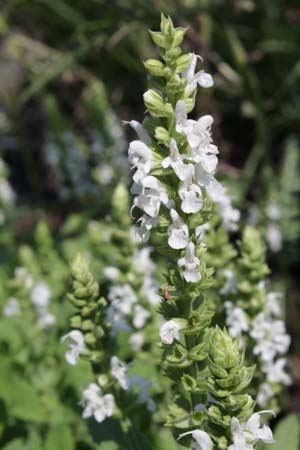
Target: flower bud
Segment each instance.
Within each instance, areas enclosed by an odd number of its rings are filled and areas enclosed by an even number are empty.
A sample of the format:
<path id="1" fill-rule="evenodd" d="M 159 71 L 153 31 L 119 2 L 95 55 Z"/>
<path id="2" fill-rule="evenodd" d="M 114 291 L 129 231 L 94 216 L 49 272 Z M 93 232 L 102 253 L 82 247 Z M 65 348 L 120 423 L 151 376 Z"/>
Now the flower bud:
<path id="1" fill-rule="evenodd" d="M 161 95 L 156 91 L 152 89 L 150 89 L 144 93 L 144 102 L 147 108 L 151 114 L 155 117 L 171 117 L 174 115 L 174 111 L 171 104 L 169 103 L 164 103 L 164 101 Z"/>
<path id="2" fill-rule="evenodd" d="M 150 30 L 149 32 L 153 41 L 158 47 L 166 49 L 170 46 L 166 37 L 160 32 L 154 32 Z"/>
<path id="3" fill-rule="evenodd" d="M 160 61 L 153 59 L 149 59 L 144 62 L 144 65 L 146 69 L 151 75 L 160 77 L 164 76 L 164 64 Z"/>
<path id="4" fill-rule="evenodd" d="M 181 55 L 177 60 L 176 63 L 177 72 L 182 73 L 188 66 L 190 62 L 191 56 L 192 55 L 188 54 L 189 53 Z"/>
<path id="5" fill-rule="evenodd" d="M 187 30 L 187 28 L 176 28 L 175 31 L 172 42 L 172 49 L 178 46 L 182 43 L 184 36 Z"/>
<path id="6" fill-rule="evenodd" d="M 167 146 L 169 145 L 170 139 L 169 132 L 163 127 L 156 127 L 155 130 L 155 138 L 158 142 L 163 144 Z"/>
<path id="7" fill-rule="evenodd" d="M 238 340 L 233 340 L 229 335 L 226 330 L 222 331 L 218 326 L 213 331 L 211 335 L 209 352 L 211 358 L 215 364 L 220 366 L 225 369 L 229 369 L 236 366 L 240 364 L 240 354 Z"/>
<path id="8" fill-rule="evenodd" d="M 169 16 L 167 17 L 164 16 L 164 14 L 161 14 L 161 20 L 160 27 L 162 34 L 167 35 L 171 35 L 174 30 L 173 22 L 171 18 Z"/>

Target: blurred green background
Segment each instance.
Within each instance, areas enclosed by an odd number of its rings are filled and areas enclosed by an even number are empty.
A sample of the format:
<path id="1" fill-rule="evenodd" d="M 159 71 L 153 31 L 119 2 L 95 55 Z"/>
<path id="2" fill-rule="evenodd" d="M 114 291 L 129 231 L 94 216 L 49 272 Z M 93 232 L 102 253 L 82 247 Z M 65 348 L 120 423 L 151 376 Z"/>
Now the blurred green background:
<path id="1" fill-rule="evenodd" d="M 0 235 L 2 275 L 17 263 L 19 249 L 23 244 L 33 245 L 37 236 L 36 225 L 43 219 L 51 232 L 54 248 L 62 244 L 66 235 L 77 232 L 80 239 L 84 225 L 92 219 L 103 219 L 109 211 L 113 189 L 120 180 L 129 183 L 129 170 L 126 159 L 127 143 L 132 136 L 121 120 L 143 120 L 144 109 L 141 99 L 147 83 L 142 61 L 155 55 L 147 29 L 158 29 L 161 11 L 171 15 L 176 25 L 189 27 L 184 47 L 203 56 L 205 69 L 214 75 L 215 88 L 198 96 L 195 114 L 213 114 L 215 121 L 213 134 L 220 151 L 219 177 L 229 186 L 235 205 L 241 209 L 243 221 L 259 226 L 269 245 L 269 261 L 275 282 L 287 292 L 287 325 L 294 342 L 291 349 L 291 365 L 295 382 L 287 398 L 287 410 L 299 410 L 300 394 L 300 324 L 299 286 L 300 184 L 300 6 L 297 0 L 126 0 L 2 0 L 0 7 L 0 156 L 5 164 L 5 170 L 0 167 L 15 193 L 9 202 L 4 186 L 0 187 L 0 207 L 5 213 Z M 281 214 L 271 215 L 269 205 L 277 205 Z M 62 390 L 67 395 L 68 385 Z"/>

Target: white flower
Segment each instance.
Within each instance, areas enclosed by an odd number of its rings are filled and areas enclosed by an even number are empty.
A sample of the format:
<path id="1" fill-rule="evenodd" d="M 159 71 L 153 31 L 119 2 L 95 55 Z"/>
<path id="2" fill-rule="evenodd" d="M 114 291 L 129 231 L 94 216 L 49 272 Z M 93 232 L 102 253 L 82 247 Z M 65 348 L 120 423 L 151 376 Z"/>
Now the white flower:
<path id="1" fill-rule="evenodd" d="M 182 211 L 188 214 L 195 213 L 201 210 L 203 206 L 203 202 L 201 188 L 197 185 L 193 183 L 193 178 L 189 177 L 181 183 L 178 192 L 180 197 L 182 201 L 181 206 Z"/>
<path id="2" fill-rule="evenodd" d="M 12 188 L 8 181 L 4 178 L 0 178 L 0 199 L 4 204 L 8 205 L 12 205 L 15 201 L 16 197 L 15 193 Z"/>
<path id="3" fill-rule="evenodd" d="M 114 170 L 112 166 L 106 163 L 102 163 L 97 166 L 93 171 L 93 176 L 97 182 L 102 184 L 104 185 L 108 185 L 112 182 L 114 175 Z"/>
<path id="4" fill-rule="evenodd" d="M 55 315 L 47 311 L 45 311 L 41 313 L 38 318 L 38 323 L 41 327 L 46 329 L 50 328 L 56 323 L 56 319 Z"/>
<path id="5" fill-rule="evenodd" d="M 170 156 L 165 158 L 162 162 L 162 167 L 167 169 L 170 165 L 179 179 L 183 181 L 187 178 L 193 175 L 194 168 L 192 164 L 185 164 L 183 161 L 183 156 L 179 152 L 176 141 L 172 138 L 170 141 Z"/>
<path id="6" fill-rule="evenodd" d="M 47 284 L 43 282 L 40 282 L 35 285 L 34 286 L 31 292 L 31 298 L 32 302 L 37 309 L 43 309 L 47 308 L 48 305 L 50 300 L 51 294 L 50 288 Z"/>
<path id="7" fill-rule="evenodd" d="M 129 381 L 127 375 L 128 366 L 118 358 L 114 355 L 111 359 L 111 375 L 117 380 L 123 390 L 128 390 L 129 386 Z"/>
<path id="8" fill-rule="evenodd" d="M 281 230 L 279 225 L 275 223 L 270 223 L 267 227 L 266 235 L 266 239 L 269 245 L 270 249 L 274 252 L 279 252 L 282 248 L 282 235 Z"/>
<path id="9" fill-rule="evenodd" d="M 131 335 L 129 339 L 129 343 L 132 349 L 132 350 L 137 352 L 140 351 L 143 346 L 145 340 L 143 334 L 139 332 L 136 332 Z"/>
<path id="10" fill-rule="evenodd" d="M 260 355 L 264 362 L 271 362 L 277 354 L 284 354 L 287 350 L 290 344 L 290 336 L 286 332 L 284 321 L 278 320 L 273 320 L 265 315 L 264 313 L 259 313 L 254 320 L 252 324 L 252 329 L 250 332 L 250 336 L 257 341 L 257 343 L 252 351 L 256 355 Z"/>
<path id="11" fill-rule="evenodd" d="M 139 194 L 134 200 L 134 206 L 138 207 L 148 215 L 153 218 L 157 217 L 159 213 L 161 203 L 167 205 L 169 200 L 168 195 L 165 189 L 160 181 L 156 178 L 152 176 L 148 176 L 143 179 L 142 190 Z"/>
<path id="12" fill-rule="evenodd" d="M 141 290 L 142 295 L 148 300 L 151 305 L 158 305 L 160 302 L 160 297 L 157 292 L 159 286 L 155 284 L 154 280 L 150 277 L 145 276 L 143 280 L 143 284 Z"/>
<path id="13" fill-rule="evenodd" d="M 81 405 L 84 406 L 83 416 L 84 420 L 94 415 L 95 420 L 100 423 L 104 421 L 107 417 L 111 417 L 113 413 L 115 406 L 114 397 L 110 394 L 102 395 L 101 389 L 96 383 L 91 383 L 83 392 L 83 400 L 81 401 Z"/>
<path id="14" fill-rule="evenodd" d="M 195 256 L 195 246 L 193 242 L 190 242 L 187 247 L 185 256 L 178 260 L 178 267 L 182 270 L 182 275 L 187 282 L 197 282 L 201 279 L 201 275 L 199 270 L 200 262 L 199 258 Z"/>
<path id="15" fill-rule="evenodd" d="M 195 168 L 195 176 L 197 181 L 199 185 L 205 187 L 207 194 L 212 201 L 216 202 L 220 200 L 224 193 L 224 189 L 220 183 L 216 180 L 212 174 L 206 172 L 204 168 L 201 163 L 198 163 Z"/>
<path id="16" fill-rule="evenodd" d="M 158 220 L 157 218 L 153 218 L 146 214 L 143 214 L 143 216 L 137 220 L 140 224 L 140 226 L 136 229 L 137 237 L 138 241 L 145 242 L 147 242 L 150 236 L 150 232 L 153 227 L 157 224 Z"/>
<path id="17" fill-rule="evenodd" d="M 182 327 L 177 321 L 172 319 L 162 324 L 160 328 L 160 336 L 163 343 L 168 345 L 172 344 L 175 340 L 179 340 L 180 338 L 180 331 Z"/>
<path id="18" fill-rule="evenodd" d="M 189 240 L 189 230 L 187 225 L 183 221 L 176 211 L 172 208 L 170 212 L 172 223 L 168 228 L 168 237 L 169 235 L 168 242 L 169 246 L 174 249 L 182 249 L 187 247 Z"/>
<path id="19" fill-rule="evenodd" d="M 103 274 L 108 280 L 113 281 L 118 281 L 118 280 L 120 276 L 120 270 L 116 267 L 110 266 L 104 267 Z"/>
<path id="20" fill-rule="evenodd" d="M 212 87 L 214 83 L 211 75 L 201 70 L 195 73 L 197 61 L 198 59 L 203 60 L 200 56 L 194 54 L 190 54 L 191 57 L 190 62 L 186 70 L 182 73 L 182 77 L 186 79 L 187 83 L 186 90 L 186 94 L 190 93 L 195 90 L 198 84 L 204 88 L 208 88 Z"/>
<path id="21" fill-rule="evenodd" d="M 133 319 L 133 323 L 134 327 L 138 329 L 142 328 L 145 324 L 147 320 L 150 316 L 150 313 L 146 309 L 141 306 L 137 304 L 137 305 L 134 306 L 133 315 L 134 315 Z"/>
<path id="22" fill-rule="evenodd" d="M 65 355 L 67 362 L 72 365 L 77 365 L 80 354 L 84 352 L 85 350 L 85 346 L 84 337 L 82 333 L 78 330 L 72 330 L 72 331 L 65 335 L 61 338 L 61 342 L 67 341 L 67 344 L 69 348 Z"/>
<path id="23" fill-rule="evenodd" d="M 236 276 L 235 276 L 234 272 L 229 269 L 224 269 L 222 272 L 226 279 L 226 281 L 223 287 L 220 289 L 220 293 L 223 295 L 234 293 L 236 292 L 237 282 Z"/>
<path id="24" fill-rule="evenodd" d="M 262 441 L 266 443 L 273 443 L 274 441 L 271 429 L 266 425 L 260 426 L 260 414 L 265 413 L 274 413 L 271 411 L 261 411 L 261 412 L 252 414 L 252 415 L 247 422 L 241 424 L 237 418 L 233 417 L 231 421 L 231 432 L 233 439 L 233 444 L 227 450 L 254 450 L 254 446 L 258 441 Z"/>
<path id="25" fill-rule="evenodd" d="M 20 312 L 20 306 L 19 301 L 15 298 L 12 297 L 8 299 L 7 303 L 3 309 L 3 312 L 4 316 L 9 317 L 15 316 L 19 314 Z"/>
<path id="26" fill-rule="evenodd" d="M 225 230 L 232 231 L 236 231 L 238 228 L 238 222 L 240 219 L 240 211 L 232 206 L 231 200 L 230 196 L 226 193 L 226 190 L 224 190 L 223 195 L 217 200 L 219 212 L 222 219 L 222 225 Z"/>
<path id="27" fill-rule="evenodd" d="M 282 314 L 280 301 L 282 297 L 282 293 L 278 292 L 271 292 L 267 294 L 266 312 L 275 317 L 279 317 Z"/>
<path id="28" fill-rule="evenodd" d="M 229 334 L 233 337 L 237 337 L 241 335 L 243 331 L 248 331 L 249 327 L 247 319 L 244 311 L 242 308 L 235 306 L 230 302 L 225 302 L 226 314 L 226 325 L 228 326 Z"/>
<path id="29" fill-rule="evenodd" d="M 185 436 L 190 435 L 191 435 L 195 442 L 193 442 L 191 448 L 198 450 L 212 450 L 213 446 L 213 443 L 209 435 L 205 431 L 201 430 L 195 430 L 187 432 L 186 432 L 179 435 L 177 439 L 178 440 Z"/>
<path id="30" fill-rule="evenodd" d="M 290 385 L 291 383 L 291 379 L 284 369 L 285 369 L 286 363 L 287 362 L 286 358 L 280 358 L 274 362 L 267 362 L 267 363 L 263 365 L 262 369 L 265 374 L 266 374 L 267 378 L 267 380 L 271 383 L 279 383 L 285 385 Z"/>
<path id="31" fill-rule="evenodd" d="M 137 302 L 137 298 L 133 290 L 130 285 L 126 283 L 122 285 L 117 285 L 110 287 L 108 295 L 108 299 L 110 300 L 111 304 L 115 310 L 119 312 L 123 315 L 126 315 L 131 313 L 133 305 Z"/>
<path id="32" fill-rule="evenodd" d="M 259 388 L 259 391 L 256 400 L 257 404 L 261 407 L 265 407 L 268 403 L 270 399 L 274 396 L 274 393 L 272 387 L 267 383 L 262 383 Z"/>
<path id="33" fill-rule="evenodd" d="M 140 274 L 148 275 L 152 274 L 155 270 L 155 265 L 153 261 L 151 260 L 150 255 L 152 248 L 150 247 L 146 247 L 139 249 L 135 250 L 133 257 L 133 266 L 135 271 Z"/>
<path id="34" fill-rule="evenodd" d="M 133 168 L 137 169 L 132 179 L 137 183 L 142 181 L 150 171 L 152 167 L 154 161 L 152 152 L 150 148 L 146 144 L 138 140 L 136 140 L 131 142 L 128 150 L 129 160 Z"/>
<path id="35" fill-rule="evenodd" d="M 209 223 L 205 223 L 205 224 L 200 225 L 195 228 L 195 234 L 197 241 L 198 242 L 202 241 L 205 235 L 205 233 L 210 227 Z"/>
<path id="36" fill-rule="evenodd" d="M 132 120 L 128 122 L 124 121 L 123 120 L 123 124 L 128 124 L 134 129 L 138 136 L 140 140 L 141 141 L 146 144 L 150 144 L 151 140 L 151 139 L 148 133 L 141 123 L 137 122 L 139 121 Z"/>
<path id="37" fill-rule="evenodd" d="M 273 201 L 269 202 L 266 209 L 266 213 L 268 217 L 268 218 L 275 221 L 280 219 L 281 217 L 281 213 L 280 208 L 277 202 Z"/>

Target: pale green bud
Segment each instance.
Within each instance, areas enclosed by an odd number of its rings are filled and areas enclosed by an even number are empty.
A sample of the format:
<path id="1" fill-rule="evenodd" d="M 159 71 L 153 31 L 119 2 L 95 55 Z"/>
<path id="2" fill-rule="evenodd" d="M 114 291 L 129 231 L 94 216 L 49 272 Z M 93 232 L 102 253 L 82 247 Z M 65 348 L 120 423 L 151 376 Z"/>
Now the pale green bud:
<path id="1" fill-rule="evenodd" d="M 84 320 L 82 323 L 82 330 L 87 331 L 92 330 L 94 326 L 93 322 L 90 320 Z"/>
<path id="2" fill-rule="evenodd" d="M 76 316 L 72 317 L 70 321 L 72 329 L 73 328 L 81 328 L 81 325 L 82 321 L 80 316 L 78 315 L 74 315 Z"/>
<path id="3" fill-rule="evenodd" d="M 167 38 L 160 32 L 154 32 L 150 30 L 149 31 L 149 32 L 153 41 L 157 46 L 161 48 L 167 49 L 171 46 L 170 45 Z"/>
<path id="4" fill-rule="evenodd" d="M 112 200 L 112 215 L 116 222 L 125 227 L 129 227 L 130 225 L 129 211 L 130 207 L 130 201 L 128 191 L 126 187 L 123 183 L 119 183 L 115 189 L 113 193 Z"/>
<path id="5" fill-rule="evenodd" d="M 211 334 L 210 345 L 209 353 L 211 358 L 215 364 L 220 366 L 225 369 L 229 369 L 236 366 L 240 364 L 240 354 L 238 340 L 233 340 L 229 335 L 226 330 L 222 331 L 219 327 L 216 327 Z"/>
<path id="6" fill-rule="evenodd" d="M 178 47 L 182 42 L 185 34 L 187 30 L 187 28 L 176 28 L 175 31 L 172 42 L 172 48 Z"/>
<path id="7" fill-rule="evenodd" d="M 176 64 L 177 72 L 181 73 L 185 71 L 188 66 L 191 58 L 190 54 L 183 54 L 177 59 Z"/>
<path id="8" fill-rule="evenodd" d="M 107 375 L 103 374 L 99 375 L 97 379 L 100 386 L 103 387 L 107 386 L 109 382 L 109 379 Z"/>
<path id="9" fill-rule="evenodd" d="M 152 89 L 149 89 L 149 90 L 145 92 L 143 98 L 144 98 L 144 102 L 147 108 L 151 114 L 155 117 L 173 117 L 174 113 L 173 106 L 169 103 L 164 103 L 164 101 L 161 95 L 156 91 Z"/>
<path id="10" fill-rule="evenodd" d="M 160 77 L 164 76 L 164 65 L 161 61 L 154 59 L 149 59 L 144 62 L 144 65 L 146 69 L 151 75 Z"/>
<path id="11" fill-rule="evenodd" d="M 160 26 L 161 32 L 165 35 L 170 35 L 174 30 L 173 22 L 169 15 L 168 17 L 165 17 L 163 13 L 162 12 L 161 17 L 161 21 Z"/>
<path id="12" fill-rule="evenodd" d="M 87 333 L 84 338 L 87 345 L 95 345 L 96 341 L 96 340 L 95 336 L 91 333 Z"/>
<path id="13" fill-rule="evenodd" d="M 185 90 L 184 89 L 186 85 L 186 81 L 185 79 L 181 79 L 178 75 L 175 75 L 169 80 L 166 86 L 166 90 L 168 94 L 175 94 L 183 90 Z"/>
<path id="14" fill-rule="evenodd" d="M 155 130 L 155 139 L 159 142 L 157 143 L 161 143 L 167 146 L 169 145 L 170 139 L 169 132 L 163 127 L 156 127 Z"/>

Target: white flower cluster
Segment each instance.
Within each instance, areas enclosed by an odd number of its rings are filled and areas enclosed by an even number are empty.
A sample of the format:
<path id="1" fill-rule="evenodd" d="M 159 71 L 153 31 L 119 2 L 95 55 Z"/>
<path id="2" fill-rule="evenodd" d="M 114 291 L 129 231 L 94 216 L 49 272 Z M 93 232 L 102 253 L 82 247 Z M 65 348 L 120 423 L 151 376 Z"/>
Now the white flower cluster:
<path id="1" fill-rule="evenodd" d="M 213 118 L 209 115 L 202 116 L 196 121 L 187 118 L 186 104 L 183 100 L 179 100 L 176 105 L 175 111 L 176 125 L 175 123 L 176 132 L 185 136 L 188 144 L 188 149 L 187 153 L 181 153 L 176 140 L 172 138 L 169 144 L 169 155 L 161 160 L 157 159 L 151 147 L 151 138 L 142 125 L 135 121 L 128 122 L 138 134 L 139 140 L 132 141 L 129 147 L 129 159 L 134 170 L 132 192 L 135 196 L 133 207 L 142 210 L 143 214 L 139 220 L 140 225 L 138 233 L 142 241 L 148 241 L 151 229 L 158 223 L 161 204 L 169 209 L 172 222 L 168 230 L 168 243 L 171 248 L 178 250 L 185 250 L 185 255 L 178 260 L 178 265 L 184 279 L 188 282 L 198 282 L 201 276 L 199 270 L 200 262 L 195 253 L 195 244 L 190 238 L 190 232 L 182 216 L 199 212 L 203 206 L 203 189 L 211 200 L 216 201 L 223 196 L 223 188 L 214 177 L 217 161 L 218 148 L 212 144 L 211 129 Z M 182 76 L 187 80 L 187 92 L 195 89 L 197 84 L 203 87 L 209 87 L 214 84 L 211 76 L 202 71 L 195 73 L 197 55 L 191 54 L 190 59 L 190 64 Z M 171 196 L 167 186 L 151 174 L 151 170 L 158 168 L 168 170 L 172 169 L 179 181 L 178 193 L 181 211 L 175 210 L 175 203 Z M 148 91 L 143 95 L 146 101 L 152 92 Z"/>
<path id="2" fill-rule="evenodd" d="M 144 308 L 138 303 L 138 299 L 131 286 L 127 283 L 123 284 L 117 284 L 110 287 L 108 295 L 108 300 L 110 301 L 110 305 L 108 309 L 108 320 L 112 325 L 112 334 L 115 335 L 120 331 L 129 331 L 131 327 L 128 322 L 130 321 L 135 329 L 139 329 L 143 328 L 147 320 L 150 316 L 150 312 Z"/>
<path id="3" fill-rule="evenodd" d="M 115 406 L 115 402 L 114 398 L 112 394 L 107 394 L 103 395 L 100 387 L 95 383 L 90 383 L 87 388 L 83 392 L 83 398 L 81 404 L 84 408 L 82 416 L 85 419 L 89 418 L 94 416 L 95 420 L 99 423 L 103 422 L 107 417 L 111 417 L 113 414 Z"/>
<path id="4" fill-rule="evenodd" d="M 228 193 L 226 188 L 223 194 L 217 201 L 218 210 L 222 220 L 222 226 L 225 230 L 230 231 L 237 231 L 238 227 L 238 223 L 240 219 L 240 211 L 232 206 L 231 198 Z"/>
<path id="5" fill-rule="evenodd" d="M 36 283 L 31 275 L 25 267 L 15 267 L 15 277 L 28 291 L 30 293 L 31 301 L 35 309 L 37 316 L 37 321 L 40 326 L 45 329 L 51 328 L 56 322 L 56 317 L 49 311 L 49 307 L 51 295 L 50 287 L 46 283 L 41 281 Z M 3 310 L 3 314 L 6 316 L 14 316 L 20 314 L 20 302 L 17 298 L 11 297 L 8 300 L 6 305 Z"/>
<path id="6" fill-rule="evenodd" d="M 260 357 L 262 370 L 266 377 L 266 381 L 260 387 L 256 402 L 261 406 L 265 406 L 274 394 L 272 384 L 278 384 L 289 385 L 291 382 L 290 376 L 286 373 L 285 368 L 287 360 L 283 355 L 288 351 L 291 339 L 286 330 L 284 321 L 279 318 L 282 314 L 280 302 L 281 293 L 271 292 L 267 295 L 267 301 L 265 311 L 258 314 L 252 324 L 250 335 L 256 342 L 253 352 Z"/>
<path id="7" fill-rule="evenodd" d="M 275 442 L 274 441 L 271 429 L 266 425 L 260 426 L 260 414 L 265 413 L 272 413 L 272 411 L 261 411 L 261 412 L 252 414 L 252 415 L 246 423 L 240 423 L 236 417 L 233 417 L 231 421 L 231 432 L 233 444 L 228 447 L 228 450 L 254 450 L 256 443 L 260 441 L 270 444 Z M 198 450 L 213 450 L 213 443 L 208 433 L 202 430 L 199 430 L 195 430 L 186 432 L 179 435 L 178 440 L 188 435 L 192 435 L 193 441 L 191 448 Z"/>
<path id="8" fill-rule="evenodd" d="M 263 311 L 258 314 L 254 318 L 250 318 L 241 307 L 235 305 L 229 301 L 224 302 L 226 314 L 226 323 L 229 332 L 232 337 L 239 337 L 242 345 L 242 340 L 243 334 L 249 334 L 254 341 L 253 354 L 259 357 L 261 369 L 266 378 L 264 383 L 260 386 L 257 398 L 257 402 L 261 407 L 265 407 L 274 394 L 274 390 L 271 386 L 276 383 L 285 385 L 289 385 L 291 381 L 290 376 L 286 373 L 285 368 L 287 360 L 283 355 L 287 352 L 291 340 L 289 335 L 287 334 L 284 321 L 280 319 L 282 312 L 280 302 L 281 293 L 271 292 L 266 295 L 266 303 Z M 230 274 L 229 278 L 232 283 L 232 288 L 225 289 L 226 294 L 234 291 L 234 286 L 233 279 Z M 261 283 L 261 288 L 264 289 L 264 283 Z"/>
<path id="9" fill-rule="evenodd" d="M 49 311 L 49 307 L 51 295 L 51 292 L 49 287 L 46 283 L 42 282 L 38 282 L 38 283 L 34 285 L 31 291 L 31 299 L 34 306 L 36 310 L 38 318 L 38 324 L 43 328 L 47 329 L 53 326 L 56 322 L 56 317 Z"/>
<path id="10" fill-rule="evenodd" d="M 129 390 L 137 394 L 137 403 L 146 404 L 149 411 L 155 411 L 156 405 L 149 393 L 149 389 L 152 383 L 140 376 L 131 376 L 127 375 L 128 365 L 115 356 L 111 357 L 111 368 L 110 372 L 112 377 L 116 380 L 122 389 L 127 391 Z M 107 417 L 111 417 L 113 415 L 115 408 L 115 401 L 114 396 L 110 393 L 103 395 L 100 386 L 95 383 L 91 383 L 83 392 L 83 398 L 80 404 L 84 407 L 83 416 L 84 419 L 94 416 L 95 420 L 100 423 L 104 421 Z M 75 330 L 62 338 L 62 340 L 69 338 L 73 339 L 70 350 L 66 354 L 67 359 L 72 365 L 74 355 L 78 360 L 78 356 L 84 347 L 82 347 L 82 340 L 83 336 L 80 331 Z M 77 350 L 74 346 L 75 341 L 77 341 Z"/>
<path id="11" fill-rule="evenodd" d="M 7 302 L 3 309 L 3 315 L 7 317 L 11 317 L 16 316 L 20 314 L 20 305 L 19 300 L 13 297 L 10 297 L 7 301 Z"/>

